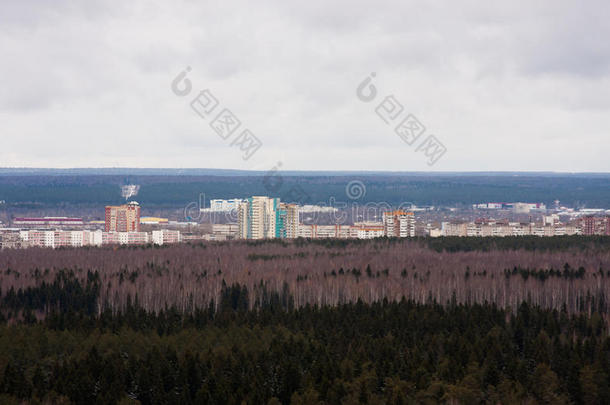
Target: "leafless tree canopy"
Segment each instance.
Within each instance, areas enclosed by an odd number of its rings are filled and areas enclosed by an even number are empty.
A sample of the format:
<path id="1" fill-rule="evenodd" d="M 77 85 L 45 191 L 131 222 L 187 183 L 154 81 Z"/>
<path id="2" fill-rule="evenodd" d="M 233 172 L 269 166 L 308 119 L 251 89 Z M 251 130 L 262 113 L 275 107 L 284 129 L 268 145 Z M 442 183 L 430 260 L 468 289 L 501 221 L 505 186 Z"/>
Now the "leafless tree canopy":
<path id="1" fill-rule="evenodd" d="M 251 307 L 264 288 L 268 291 L 281 291 L 286 288 L 293 295 L 296 307 L 308 304 L 333 305 L 344 302 L 410 299 L 420 302 L 432 300 L 443 303 L 453 299 L 460 303 L 487 302 L 515 309 L 523 300 L 547 308 L 566 309 L 570 312 L 600 310 L 607 314 L 610 294 L 610 252 L 606 249 L 571 249 L 548 252 L 521 250 L 502 250 L 440 253 L 428 248 L 421 241 L 381 240 L 354 243 L 327 243 L 271 241 L 258 243 L 241 241 L 195 245 L 184 244 L 164 247 L 129 248 L 109 247 L 100 248 L 3 250 L 0 254 L 0 284 L 3 294 L 12 288 L 17 289 L 52 281 L 59 269 L 71 269 L 82 280 L 89 270 L 100 272 L 101 288 L 100 303 L 114 310 L 121 310 L 129 299 L 136 299 L 145 310 L 155 311 L 172 306 L 184 311 L 207 307 L 212 300 L 217 304 L 224 280 L 227 285 L 237 283 L 249 287 Z"/>

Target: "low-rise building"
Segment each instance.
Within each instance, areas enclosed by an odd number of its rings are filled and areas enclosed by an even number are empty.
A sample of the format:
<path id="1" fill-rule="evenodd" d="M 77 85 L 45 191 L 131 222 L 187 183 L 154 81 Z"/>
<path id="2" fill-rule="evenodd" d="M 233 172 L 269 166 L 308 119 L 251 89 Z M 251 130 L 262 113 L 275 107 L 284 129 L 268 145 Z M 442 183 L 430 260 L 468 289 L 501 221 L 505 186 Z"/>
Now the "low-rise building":
<path id="1" fill-rule="evenodd" d="M 242 199 L 235 198 L 233 199 L 214 199 L 210 200 L 210 207 L 201 209 L 202 212 L 224 212 L 229 211 L 236 210 L 240 204 L 245 201 Z"/>
<path id="2" fill-rule="evenodd" d="M 480 219 L 469 223 L 452 223 L 446 222 L 442 223 L 441 232 L 443 236 L 497 237 L 534 235 L 544 237 L 563 235 L 577 235 L 581 233 L 578 226 L 562 224 L 553 220 L 551 226 L 548 221 L 541 223 L 529 223 L 509 222 L 505 220 L 500 221 Z"/>
<path id="3" fill-rule="evenodd" d="M 170 230 L 164 229 L 166 230 L 158 230 L 152 231 L 151 238 L 151 242 L 158 245 L 171 244 L 177 243 L 181 242 L 181 236 L 180 231 L 174 230 Z"/>
<path id="4" fill-rule="evenodd" d="M 384 236 L 385 233 L 384 228 L 384 224 L 381 222 L 370 222 L 358 222 L 354 223 L 354 227 L 357 233 L 357 238 L 362 239 L 371 239 Z"/>
<path id="5" fill-rule="evenodd" d="M 45 229 L 52 228 L 56 229 L 65 228 L 78 228 L 86 225 L 82 218 L 58 217 L 44 217 L 40 218 L 32 217 L 16 217 L 12 222 L 14 227 L 23 228 L 30 228 Z"/>
<path id="6" fill-rule="evenodd" d="M 215 235 L 222 235 L 228 238 L 233 238 L 237 237 L 239 230 L 239 225 L 236 223 L 229 223 L 225 224 L 212 224 L 211 229 L 211 233 Z"/>
<path id="7" fill-rule="evenodd" d="M 352 227 L 348 225 L 328 225 L 306 224 L 300 224 L 298 229 L 299 231 L 298 236 L 305 238 L 346 238 L 357 237 L 356 233 L 352 231 Z"/>
<path id="8" fill-rule="evenodd" d="M 140 220 L 140 224 L 145 225 L 166 225 L 169 223 L 169 219 L 167 218 L 153 217 L 141 217 Z"/>

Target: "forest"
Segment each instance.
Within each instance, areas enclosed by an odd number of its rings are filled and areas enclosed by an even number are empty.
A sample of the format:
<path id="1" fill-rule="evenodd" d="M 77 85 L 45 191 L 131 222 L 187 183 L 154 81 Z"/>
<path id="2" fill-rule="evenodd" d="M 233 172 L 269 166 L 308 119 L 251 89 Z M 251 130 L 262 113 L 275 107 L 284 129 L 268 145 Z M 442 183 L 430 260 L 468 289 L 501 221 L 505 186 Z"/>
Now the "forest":
<path id="1" fill-rule="evenodd" d="M 610 275 L 610 237 L 522 238 L 512 246 L 502 240 L 473 238 L 346 240 L 281 240 L 220 242 L 163 246 L 6 250 L 0 251 L 0 403 L 85 404 L 431 404 L 610 404 L 610 341 L 607 298 Z"/>
<path id="2" fill-rule="evenodd" d="M 5 250 L 0 253 L 0 308 L 6 318 L 21 317 L 20 304 L 9 303 L 27 302 L 36 318 L 43 318 L 54 304 L 45 299 L 53 285 L 67 286 L 73 278 L 88 286 L 95 279 L 95 293 L 98 297 L 97 314 L 106 309 L 121 311 L 131 299 L 147 311 L 158 311 L 170 306 L 187 313 L 208 306 L 211 302 L 218 303 L 223 285 L 239 284 L 247 287 L 250 294 L 249 307 L 267 291 L 281 292 L 285 290 L 292 296 L 296 307 L 307 305 L 334 305 L 357 302 L 398 301 L 404 298 L 420 303 L 431 301 L 443 304 L 454 298 L 460 304 L 487 303 L 514 310 L 524 301 L 548 309 L 565 310 L 569 313 L 598 311 L 606 315 L 610 309 L 610 237 L 567 236 L 548 238 L 527 237 L 503 238 L 443 238 L 352 240 L 314 239 L 215 242 L 166 246 L 127 246 L 45 249 Z M 40 299 L 31 301 L 29 293 L 41 295 Z"/>
<path id="3" fill-rule="evenodd" d="M 362 181 L 367 190 L 357 202 L 361 204 L 383 202 L 395 206 L 405 203 L 414 203 L 420 206 L 469 206 L 476 203 L 493 202 L 542 202 L 551 207 L 556 199 L 570 207 L 610 207 L 610 177 L 606 174 L 498 173 L 398 173 L 300 172 L 235 172 L 218 170 L 150 171 L 116 170 L 101 171 L 73 171 L 39 170 L 30 174 L 19 171 L 0 170 L 0 200 L 5 200 L 6 210 L 33 209 L 99 207 L 104 205 L 121 203 L 120 185 L 130 183 L 142 185 L 136 200 L 146 208 L 182 208 L 190 202 L 199 200 L 199 195 L 203 193 L 207 200 L 217 198 L 243 198 L 255 195 L 268 195 L 280 198 L 284 201 L 305 204 L 330 203 L 332 197 L 336 202 L 350 203 L 345 190 L 347 184 L 354 180 Z"/>

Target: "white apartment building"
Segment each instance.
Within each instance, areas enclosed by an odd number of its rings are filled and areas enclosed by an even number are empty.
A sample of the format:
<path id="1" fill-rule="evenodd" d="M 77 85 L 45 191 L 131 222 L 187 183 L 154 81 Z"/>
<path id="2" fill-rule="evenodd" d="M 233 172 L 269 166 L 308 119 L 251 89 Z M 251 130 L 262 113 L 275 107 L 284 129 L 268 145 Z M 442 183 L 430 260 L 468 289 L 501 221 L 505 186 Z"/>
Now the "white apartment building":
<path id="1" fill-rule="evenodd" d="M 300 224 L 299 230 L 298 237 L 305 238 L 313 238 L 314 232 L 314 225 L 312 225 Z"/>
<path id="2" fill-rule="evenodd" d="M 530 231 L 529 230 L 530 227 L 529 224 L 513 223 L 511 223 L 512 231 L 512 236 L 521 236 L 528 235 Z"/>
<path id="3" fill-rule="evenodd" d="M 102 231 L 80 231 L 44 230 L 23 230 L 19 233 L 21 241 L 28 242 L 28 246 L 48 247 L 55 248 L 64 246 L 77 247 L 89 245 L 101 245 Z"/>
<path id="4" fill-rule="evenodd" d="M 28 246 L 49 247 L 54 247 L 54 231 L 28 230 L 30 231 L 20 231 L 20 236 L 23 241 L 28 242 Z"/>
<path id="5" fill-rule="evenodd" d="M 315 238 L 336 238 L 338 237 L 337 232 L 337 227 L 334 225 L 316 225 L 313 229 L 313 233 Z"/>
<path id="6" fill-rule="evenodd" d="M 559 219 L 559 215 L 555 214 L 550 214 L 552 215 L 544 216 L 543 217 L 543 224 L 546 225 L 552 226 L 557 225 L 560 223 Z"/>
<path id="7" fill-rule="evenodd" d="M 486 221 L 487 222 L 451 223 L 446 222 L 442 223 L 441 234 L 444 236 L 473 236 L 484 237 L 493 236 L 497 237 L 535 235 L 535 236 L 546 237 L 562 235 L 577 235 L 582 233 L 579 227 L 554 222 L 554 226 L 547 223 L 522 223 L 514 222 L 508 223 L 504 222 Z"/>
<path id="8" fill-rule="evenodd" d="M 152 243 L 159 245 L 178 243 L 181 242 L 181 236 L 180 231 L 174 230 L 170 230 L 164 229 L 166 230 L 156 230 L 152 231 L 151 239 L 150 239 Z"/>
<path id="9" fill-rule="evenodd" d="M 147 244 L 149 241 L 149 234 L 145 232 L 104 232 L 102 235 L 102 244 L 119 244 L 123 245 L 132 244 Z"/>
<path id="10" fill-rule="evenodd" d="M 382 218 L 385 236 L 392 237 L 415 237 L 415 221 L 414 214 L 411 212 L 400 211 L 383 212 Z"/>
<path id="11" fill-rule="evenodd" d="M 103 231 L 99 230 L 95 231 L 88 232 L 84 234 L 84 239 L 88 242 L 85 244 L 89 245 L 94 246 L 101 246 L 103 242 Z"/>
<path id="12" fill-rule="evenodd" d="M 384 236 L 384 232 L 382 229 L 364 228 L 362 229 L 358 229 L 357 232 L 357 238 L 360 239 L 371 239 L 375 238 L 382 237 Z"/>
<path id="13" fill-rule="evenodd" d="M 235 223 L 230 223 L 226 224 L 211 224 L 211 233 L 215 235 L 222 235 L 228 237 L 234 237 L 238 235 L 239 229 L 239 224 Z"/>
<path id="14" fill-rule="evenodd" d="M 358 229 L 349 225 L 332 225 L 300 224 L 299 231 L 299 237 L 308 238 L 358 238 Z"/>
<path id="15" fill-rule="evenodd" d="M 354 228 L 356 231 L 357 238 L 362 239 L 370 239 L 385 236 L 384 225 L 382 222 L 354 222 Z"/>
<path id="16" fill-rule="evenodd" d="M 44 246 L 49 247 L 55 247 L 55 232 L 53 231 L 45 231 L 44 234 Z"/>
<path id="17" fill-rule="evenodd" d="M 441 227 L 441 231 L 442 235 L 450 236 L 467 236 L 467 225 L 468 224 L 464 223 L 442 222 Z"/>
<path id="18" fill-rule="evenodd" d="M 230 211 L 238 209 L 239 205 L 245 201 L 242 199 L 235 198 L 233 199 L 214 199 L 210 200 L 210 208 L 204 208 L 200 211 L 207 212 L 223 212 Z"/>
<path id="19" fill-rule="evenodd" d="M 250 239 L 255 239 L 274 238 L 280 236 L 280 229 L 278 229 L 278 224 L 279 206 L 280 202 L 278 198 L 271 198 L 264 196 L 254 196 L 239 204 L 238 210 L 239 238 Z"/>
<path id="20" fill-rule="evenodd" d="M 127 236 L 127 244 L 145 244 L 149 243 L 149 234 L 146 232 L 126 232 Z"/>
<path id="21" fill-rule="evenodd" d="M 474 223 L 468 223 L 467 226 L 466 232 L 466 236 L 472 237 L 473 236 L 482 236 L 481 233 L 481 229 Z"/>
<path id="22" fill-rule="evenodd" d="M 48 247 L 52 248 L 65 247 L 98 246 L 105 244 L 146 244 L 152 241 L 162 241 L 158 244 L 178 243 L 182 240 L 180 231 L 174 230 L 165 230 L 153 231 L 152 235 L 145 232 L 104 232 L 100 230 L 92 231 L 87 230 L 83 231 L 41 230 L 21 230 L 18 234 L 21 241 L 26 242 L 26 246 Z"/>

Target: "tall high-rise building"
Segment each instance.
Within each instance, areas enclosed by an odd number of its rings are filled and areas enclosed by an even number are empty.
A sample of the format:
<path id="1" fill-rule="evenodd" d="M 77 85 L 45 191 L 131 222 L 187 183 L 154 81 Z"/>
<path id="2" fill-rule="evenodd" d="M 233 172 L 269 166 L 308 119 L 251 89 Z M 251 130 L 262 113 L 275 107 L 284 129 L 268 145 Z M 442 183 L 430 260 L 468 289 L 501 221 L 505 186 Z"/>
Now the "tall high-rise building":
<path id="1" fill-rule="evenodd" d="M 244 239 L 253 239 L 276 238 L 295 237 L 298 233 L 298 206 L 291 204 L 281 204 L 279 198 L 271 198 L 264 196 L 254 196 L 247 199 L 239 205 L 238 212 L 238 237 Z"/>
<path id="2" fill-rule="evenodd" d="M 105 232 L 140 232 L 140 205 L 136 202 L 131 202 L 127 204 L 119 206 L 106 206 L 105 211 Z"/>
<path id="3" fill-rule="evenodd" d="M 415 237 L 415 220 L 413 212 L 409 212 L 398 210 L 397 211 L 383 212 L 383 223 L 385 236 L 392 237 Z"/>
<path id="4" fill-rule="evenodd" d="M 249 219 L 249 206 L 247 202 L 243 202 L 238 205 L 237 211 L 238 215 L 238 228 L 237 237 L 241 239 L 245 239 L 248 237 Z"/>
<path id="5" fill-rule="evenodd" d="M 280 238 L 286 238 L 286 232 L 287 214 L 286 203 L 280 203 L 277 208 L 275 217 L 275 236 L 273 237 Z"/>
<path id="6" fill-rule="evenodd" d="M 299 235 L 299 206 L 296 204 L 284 204 L 280 204 L 283 206 L 286 212 L 286 219 L 284 223 L 285 233 L 285 238 L 297 238 Z"/>

